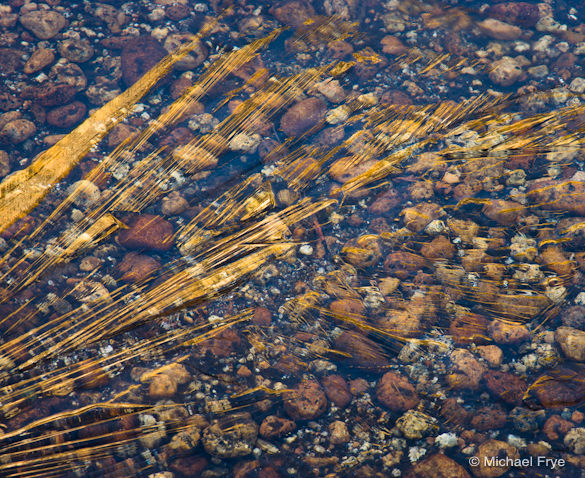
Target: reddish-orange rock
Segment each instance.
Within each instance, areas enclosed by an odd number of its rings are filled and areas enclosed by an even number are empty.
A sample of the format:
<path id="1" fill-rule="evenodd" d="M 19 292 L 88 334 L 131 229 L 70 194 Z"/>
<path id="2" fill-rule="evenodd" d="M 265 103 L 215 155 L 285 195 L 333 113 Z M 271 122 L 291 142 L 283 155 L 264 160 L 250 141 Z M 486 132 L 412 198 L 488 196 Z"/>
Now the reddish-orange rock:
<path id="1" fill-rule="evenodd" d="M 442 259 L 448 259 L 452 257 L 455 251 L 455 247 L 447 237 L 442 235 L 439 235 L 433 239 L 430 243 L 425 244 L 421 249 L 421 254 L 426 258 L 431 260 Z"/>
<path id="2" fill-rule="evenodd" d="M 122 274 L 121 279 L 125 281 L 134 283 L 139 282 L 149 277 L 161 267 L 161 264 L 155 259 L 149 256 L 139 254 L 134 252 L 130 252 L 125 255 L 122 261 L 118 266 L 118 271 Z"/>
<path id="3" fill-rule="evenodd" d="M 469 478 L 470 476 L 463 466 L 462 466 L 452 459 L 441 453 L 436 453 L 419 462 L 404 474 L 404 478 Z"/>
<path id="4" fill-rule="evenodd" d="M 284 401 L 284 408 L 287 414 L 295 420 L 311 420 L 316 418 L 323 414 L 327 407 L 327 399 L 323 390 L 317 381 L 313 380 L 304 380 L 291 391 L 285 393 L 283 397 Z"/>
<path id="5" fill-rule="evenodd" d="M 345 352 L 351 356 L 350 360 L 358 366 L 367 370 L 381 370 L 388 366 L 389 363 L 386 357 L 386 354 L 381 346 L 361 333 L 354 331 L 344 331 L 335 341 L 335 347 L 341 351 Z"/>
<path id="6" fill-rule="evenodd" d="M 479 431 L 485 431 L 499 429 L 504 426 L 507 421 L 507 415 L 501 407 L 496 405 L 496 406 L 483 407 L 479 409 L 471 414 L 471 427 Z"/>
<path id="7" fill-rule="evenodd" d="M 318 124 L 324 119 L 326 111 L 326 105 L 324 101 L 318 98 L 313 97 L 301 101 L 290 107 L 282 117 L 280 123 L 281 128 L 287 136 L 298 136 L 305 133 Z"/>
<path id="8" fill-rule="evenodd" d="M 527 384 L 523 379 L 515 375 L 508 373 L 494 370 L 490 370 L 484 374 L 484 379 L 487 387 L 491 394 L 509 404 L 516 404 L 520 403 L 524 394 L 527 389 Z"/>
<path id="9" fill-rule="evenodd" d="M 569 430 L 575 426 L 572 422 L 564 419 L 557 415 L 553 415 L 548 418 L 543 427 L 543 431 L 546 435 L 549 440 L 556 440 L 560 439 L 562 440 Z"/>
<path id="10" fill-rule="evenodd" d="M 329 400 L 334 403 L 337 407 L 342 408 L 346 407 L 351 402 L 352 396 L 346 381 L 341 375 L 330 375 L 323 378 L 321 381 L 323 387 L 326 395 Z"/>
<path id="11" fill-rule="evenodd" d="M 411 409 L 417 406 L 420 400 L 413 385 L 405 377 L 393 372 L 386 372 L 378 382 L 376 389 L 376 396 L 379 402 L 392 411 L 399 412 L 403 412 Z"/>
<path id="12" fill-rule="evenodd" d="M 490 324 L 488 328 L 489 334 L 497 344 L 515 344 L 524 342 L 528 340 L 530 336 L 529 330 L 525 325 L 517 324 L 507 321 L 499 319 L 494 319 Z"/>
<path id="13" fill-rule="evenodd" d="M 384 268 L 387 273 L 400 279 L 405 280 L 419 271 L 425 268 L 428 264 L 428 260 L 419 255 L 407 252 L 400 251 L 389 254 L 384 262 Z"/>
<path id="14" fill-rule="evenodd" d="M 484 206 L 483 213 L 489 218 L 502 225 L 509 226 L 515 224 L 524 212 L 524 206 L 519 203 L 512 201 L 498 199 L 492 201 Z"/>
<path id="15" fill-rule="evenodd" d="M 132 249 L 148 249 L 164 251 L 169 250 L 173 244 L 173 227 L 169 222 L 158 216 L 147 214 L 143 214 L 132 219 L 129 223 L 129 228 L 120 231 L 118 235 L 118 241 L 121 246 Z"/>
<path id="16" fill-rule="evenodd" d="M 451 354 L 451 360 L 453 364 L 452 372 L 447 377 L 447 383 L 454 389 L 470 389 L 474 390 L 478 389 L 482 376 L 486 370 L 486 366 L 481 363 L 466 349 L 455 349 Z"/>

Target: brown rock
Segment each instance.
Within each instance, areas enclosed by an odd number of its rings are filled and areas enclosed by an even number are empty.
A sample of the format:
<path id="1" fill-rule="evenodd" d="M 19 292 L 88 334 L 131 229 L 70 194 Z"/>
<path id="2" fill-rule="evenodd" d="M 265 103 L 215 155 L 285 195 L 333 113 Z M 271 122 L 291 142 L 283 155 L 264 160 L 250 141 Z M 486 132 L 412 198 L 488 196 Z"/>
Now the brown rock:
<path id="1" fill-rule="evenodd" d="M 502 350 L 498 347 L 494 345 L 486 345 L 484 346 L 478 346 L 477 351 L 482 358 L 487 362 L 489 366 L 495 368 L 500 366 L 502 362 L 503 354 Z"/>
<path id="2" fill-rule="evenodd" d="M 493 478 L 501 476 L 509 470 L 511 466 L 495 466 L 489 463 L 488 459 L 495 457 L 503 459 L 509 458 L 511 460 L 519 459 L 520 456 L 518 450 L 513 446 L 505 442 L 496 440 L 489 440 L 480 445 L 476 455 L 479 462 L 479 466 L 471 468 L 474 476 L 482 478 Z"/>
<path id="3" fill-rule="evenodd" d="M 527 196 L 531 203 L 538 204 L 540 208 L 547 210 L 560 211 L 572 213 L 583 216 L 585 213 L 585 182 L 574 180 L 537 180 L 532 183 L 527 192 Z"/>
<path id="4" fill-rule="evenodd" d="M 469 478 L 469 475 L 465 468 L 450 458 L 441 453 L 436 453 L 419 462 L 404 474 L 404 478 Z"/>
<path id="5" fill-rule="evenodd" d="M 125 255 L 122 261 L 118 266 L 118 271 L 122 274 L 121 279 L 127 282 L 137 283 L 151 277 L 161 266 L 160 262 L 150 256 L 138 254 L 134 252 L 130 252 Z"/>
<path id="6" fill-rule="evenodd" d="M 261 423 L 259 431 L 260 435 L 264 438 L 271 438 L 289 434 L 293 432 L 296 428 L 296 425 L 294 421 L 273 415 L 269 415 Z"/>
<path id="7" fill-rule="evenodd" d="M 457 398 L 448 398 L 444 403 L 441 408 L 440 415 L 445 419 L 447 423 L 455 425 L 465 426 L 469 420 L 473 416 L 470 412 L 457 402 Z"/>
<path id="8" fill-rule="evenodd" d="M 47 115 L 47 121 L 50 125 L 61 128 L 66 128 L 68 129 L 77 124 L 85 117 L 87 110 L 85 104 L 79 101 L 74 102 L 51 110 Z"/>
<path id="9" fill-rule="evenodd" d="M 312 97 L 301 101 L 290 107 L 282 117 L 280 123 L 281 129 L 289 136 L 299 136 L 305 133 L 318 124 L 323 121 L 326 111 L 326 104 L 320 99 Z"/>
<path id="10" fill-rule="evenodd" d="M 534 27 L 537 23 L 540 17 L 539 8 L 537 4 L 525 2 L 505 2 L 492 5 L 486 10 L 486 14 L 497 19 L 525 27 Z"/>
<path id="11" fill-rule="evenodd" d="M 118 146 L 123 142 L 132 138 L 139 134 L 139 130 L 137 127 L 123 123 L 120 123 L 113 127 L 111 131 L 108 136 L 108 147 L 112 149 L 116 148 Z"/>
<path id="12" fill-rule="evenodd" d="M 0 150 L 0 178 L 1 178 L 9 174 L 11 169 L 10 158 L 10 157 L 6 151 Z"/>
<path id="13" fill-rule="evenodd" d="M 376 396 L 379 402 L 392 411 L 399 412 L 403 412 L 412 409 L 417 406 L 420 400 L 413 385 L 405 377 L 393 372 L 386 372 L 378 382 L 376 389 Z"/>
<path id="14" fill-rule="evenodd" d="M 178 385 L 176 381 L 168 375 L 161 373 L 153 377 L 150 383 L 149 390 L 149 395 L 151 398 L 156 400 L 166 398 L 171 398 L 177 393 L 178 389 Z"/>
<path id="15" fill-rule="evenodd" d="M 403 209 L 400 215 L 404 216 L 404 222 L 406 227 L 413 232 L 420 232 L 432 221 L 438 218 L 443 214 L 443 210 L 439 205 L 432 203 L 424 203 Z"/>
<path id="16" fill-rule="evenodd" d="M 421 249 L 421 254 L 426 258 L 431 260 L 442 259 L 448 259 L 452 258 L 455 251 L 455 247 L 447 237 L 442 235 L 439 235 L 433 239 L 430 243 L 425 244 Z"/>
<path id="17" fill-rule="evenodd" d="M 272 7 L 268 12 L 281 22 L 292 27 L 299 27 L 306 21 L 315 15 L 315 11 L 310 3 L 300 0 L 294 0 L 290 1 L 280 2 L 278 6 Z"/>
<path id="18" fill-rule="evenodd" d="M 395 189 L 389 189 L 377 197 L 368 208 L 368 210 L 371 214 L 378 215 L 384 215 L 390 212 L 399 205 L 402 201 L 401 197 Z"/>
<path id="19" fill-rule="evenodd" d="M 585 331 L 580 330 L 569 327 L 561 326 L 555 332 L 555 339 L 559 344 L 565 356 L 570 359 L 580 362 L 585 362 Z"/>
<path id="20" fill-rule="evenodd" d="M 425 268 L 428 264 L 427 260 L 423 257 L 409 252 L 395 252 L 390 254 L 389 254 L 384 262 L 384 269 L 387 273 L 400 279 L 405 280 L 419 271 Z"/>
<path id="21" fill-rule="evenodd" d="M 562 419 L 559 415 L 553 415 L 548 418 L 543 427 L 543 431 L 546 435 L 549 440 L 556 440 L 563 439 L 569 430 L 576 425 L 570 421 Z"/>
<path id="22" fill-rule="evenodd" d="M 516 202 L 498 199 L 492 201 L 483 208 L 483 212 L 486 216 L 502 225 L 509 226 L 515 224 L 524 211 L 524 206 Z"/>
<path id="23" fill-rule="evenodd" d="M 24 89 L 22 94 L 23 98 L 30 99 L 42 106 L 49 107 L 62 105 L 70 102 L 76 93 L 75 87 L 66 83 L 46 82 L 38 86 Z"/>
<path id="24" fill-rule="evenodd" d="M 530 337 L 530 333 L 528 329 L 525 325 L 517 324 L 499 319 L 495 319 L 490 324 L 488 328 L 489 335 L 497 344 L 516 344 L 527 341 Z"/>
<path id="25" fill-rule="evenodd" d="M 19 71 L 23 64 L 22 58 L 25 52 L 16 49 L 8 48 L 0 48 L 0 74 L 7 75 L 13 74 L 14 72 Z"/>
<path id="26" fill-rule="evenodd" d="M 470 313 L 460 317 L 457 317 L 450 323 L 449 332 L 456 344 L 483 343 L 487 342 L 487 330 L 489 322 L 488 319 L 478 314 L 472 314 Z"/>
<path id="27" fill-rule="evenodd" d="M 360 367 L 369 370 L 381 370 L 388 366 L 389 363 L 384 350 L 381 346 L 372 340 L 366 337 L 362 333 L 351 331 L 344 331 L 335 341 L 335 347 L 341 351 L 350 355 L 351 361 Z"/>
<path id="28" fill-rule="evenodd" d="M 266 327 L 270 326 L 272 314 L 271 314 L 270 310 L 265 307 L 257 307 L 254 311 L 254 315 L 252 319 L 252 322 L 254 325 Z"/>
<path id="29" fill-rule="evenodd" d="M 341 253 L 342 256 L 346 261 L 359 268 L 366 268 L 378 264 L 382 256 L 381 248 L 378 237 L 374 235 L 363 235 L 355 240 L 351 240 L 342 248 Z"/>
<path id="30" fill-rule="evenodd" d="M 207 467 L 208 463 L 207 458 L 200 456 L 189 456 L 185 457 L 182 457 L 172 460 L 170 464 L 170 469 L 175 472 L 179 473 L 179 476 L 200 476 L 201 472 Z"/>
<path id="31" fill-rule="evenodd" d="M 36 127 L 34 123 L 25 119 L 16 119 L 9 122 L 0 130 L 0 144 L 18 144 L 23 142 L 32 137 L 36 132 Z"/>
<path id="32" fill-rule="evenodd" d="M 513 374 L 494 370 L 489 370 L 484 375 L 486 386 L 492 395 L 510 404 L 519 404 L 527 388 L 527 384 L 523 379 Z"/>
<path id="33" fill-rule="evenodd" d="M 168 53 L 153 37 L 147 36 L 141 36 L 131 40 L 127 43 L 122 51 L 121 56 L 122 77 L 127 87 L 133 84 Z"/>
<path id="34" fill-rule="evenodd" d="M 22 100 L 17 96 L 7 91 L 0 91 L 0 111 L 5 111 L 16 110 L 22 106 Z"/>
<path id="35" fill-rule="evenodd" d="M 341 375 L 330 375 L 323 378 L 321 381 L 323 387 L 327 398 L 339 408 L 344 408 L 351 402 L 352 396 L 346 381 Z"/>
<path id="36" fill-rule="evenodd" d="M 311 420 L 316 418 L 323 414 L 327 407 L 327 399 L 323 390 L 317 381 L 313 380 L 304 380 L 291 391 L 287 392 L 283 395 L 284 403 L 284 408 L 288 415 L 295 420 Z"/>
<path id="37" fill-rule="evenodd" d="M 507 415 L 503 409 L 499 406 L 495 405 L 496 406 L 482 407 L 471 414 L 471 427 L 479 431 L 486 431 L 500 429 L 507 423 Z"/>
<path id="38" fill-rule="evenodd" d="M 337 160 L 332 164 L 328 172 L 329 176 L 334 180 L 341 183 L 345 183 L 368 171 L 372 167 L 377 164 L 378 160 L 371 159 L 360 161 L 356 161 L 354 157 L 348 156 L 349 157 L 344 157 Z"/>
<path id="39" fill-rule="evenodd" d="M 118 237 L 118 241 L 121 246 L 132 249 L 148 249 L 164 251 L 169 250 L 173 244 L 173 228 L 171 224 L 158 216 L 147 214 L 143 214 L 132 219 L 129 223 L 129 228 L 119 232 Z"/>
<path id="40" fill-rule="evenodd" d="M 559 246 L 549 246 L 539 253 L 537 260 L 541 265 L 556 273 L 562 277 L 570 277 L 574 274 L 575 268 L 575 262 L 569 259 Z"/>
<path id="41" fill-rule="evenodd" d="M 385 332 L 391 335 L 406 338 L 413 338 L 419 336 L 423 331 L 421 315 L 413 313 L 410 307 L 409 310 L 391 309 L 386 312 L 385 317 L 376 320 L 376 325 Z"/>
<path id="42" fill-rule="evenodd" d="M 452 369 L 452 373 L 446 377 L 448 385 L 454 389 L 469 389 L 474 390 L 478 389 L 482 376 L 487 368 L 482 364 L 466 349 L 456 349 L 451 353 Z"/>
<path id="43" fill-rule="evenodd" d="M 354 396 L 358 396 L 362 395 L 365 391 L 369 389 L 369 383 L 365 379 L 361 378 L 350 380 L 349 385 L 349 389 L 350 393 Z"/>
<path id="44" fill-rule="evenodd" d="M 365 307 L 361 301 L 357 299 L 341 299 L 332 302 L 329 307 L 332 312 L 337 315 L 343 318 L 361 319 L 364 315 L 365 311 Z"/>
<path id="45" fill-rule="evenodd" d="M 382 48 L 383 53 L 389 54 L 395 56 L 405 55 L 408 51 L 408 49 L 402 42 L 399 38 L 391 35 L 387 35 L 380 41 Z"/>
<path id="46" fill-rule="evenodd" d="M 53 37 L 62 29 L 67 25 L 67 21 L 64 16 L 59 13 L 52 10 L 33 10 L 20 16 L 19 20 L 23 27 L 30 31 L 38 38 L 42 40 L 47 40 Z"/>
<path id="47" fill-rule="evenodd" d="M 187 5 L 177 4 L 170 4 L 165 10 L 165 16 L 173 21 L 177 21 L 181 20 L 185 18 L 189 15 L 190 11 L 189 7 Z"/>
<path id="48" fill-rule="evenodd" d="M 189 206 L 189 204 L 185 198 L 177 191 L 173 191 L 162 199 L 161 210 L 163 214 L 168 216 L 172 216 L 180 214 L 186 210 Z"/>
<path id="49" fill-rule="evenodd" d="M 37 72 L 41 70 L 50 64 L 54 61 L 54 54 L 51 50 L 44 48 L 37 48 L 33 53 L 27 61 L 24 66 L 24 72 L 27 74 L 32 74 Z"/>

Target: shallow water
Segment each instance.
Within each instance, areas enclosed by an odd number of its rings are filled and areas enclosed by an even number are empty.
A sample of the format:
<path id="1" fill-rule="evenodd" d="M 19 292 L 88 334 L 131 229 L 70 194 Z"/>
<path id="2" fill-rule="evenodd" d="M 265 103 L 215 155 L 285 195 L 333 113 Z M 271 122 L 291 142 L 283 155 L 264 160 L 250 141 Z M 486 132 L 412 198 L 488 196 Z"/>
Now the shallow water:
<path id="1" fill-rule="evenodd" d="M 0 167 L 1 290 L 0 405 L 4 435 L 0 435 L 0 476 L 380 476 L 582 476 L 585 445 L 583 368 L 585 363 L 584 253 L 585 175 L 583 169 L 585 19 L 579 5 L 568 2 L 479 4 L 352 1 L 257 3 L 166 1 L 25 4 L 15 0 L 1 8 Z M 164 56 L 192 40 L 197 35 L 183 59 Z"/>

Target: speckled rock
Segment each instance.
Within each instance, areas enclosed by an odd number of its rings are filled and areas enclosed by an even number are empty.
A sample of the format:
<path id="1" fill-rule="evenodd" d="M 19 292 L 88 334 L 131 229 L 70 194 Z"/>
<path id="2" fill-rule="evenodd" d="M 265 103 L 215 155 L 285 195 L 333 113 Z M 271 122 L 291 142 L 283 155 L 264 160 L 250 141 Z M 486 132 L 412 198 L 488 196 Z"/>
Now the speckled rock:
<path id="1" fill-rule="evenodd" d="M 542 430 L 546 435 L 548 439 L 552 441 L 556 440 L 563 439 L 569 430 L 576 425 L 571 421 L 562 419 L 559 415 L 551 415 L 546 421 L 543 426 Z"/>
<path id="2" fill-rule="evenodd" d="M 503 357 L 503 353 L 502 349 L 497 346 L 493 345 L 486 345 L 484 346 L 477 346 L 477 351 L 480 356 L 485 360 L 490 367 L 497 367 L 501 365 Z"/>
<path id="3" fill-rule="evenodd" d="M 313 380 L 303 380 L 291 391 L 285 393 L 283 397 L 284 401 L 284 408 L 288 415 L 295 420 L 311 420 L 316 418 L 323 414 L 327 407 L 327 399 L 323 390 L 317 381 Z"/>
<path id="4" fill-rule="evenodd" d="M 46 82 L 38 86 L 29 87 L 24 89 L 22 95 L 25 99 L 30 99 L 42 106 L 49 107 L 54 106 L 58 106 L 69 103 L 76 93 L 75 87 L 66 83 L 50 82 Z"/>
<path id="5" fill-rule="evenodd" d="M 38 38 L 42 40 L 47 40 L 54 37 L 61 30 L 67 25 L 67 21 L 64 16 L 57 12 L 52 10 L 34 10 L 21 15 L 19 19 L 20 22 L 26 29 L 30 31 Z"/>
<path id="6" fill-rule="evenodd" d="M 167 54 L 167 51 L 153 38 L 149 36 L 142 36 L 131 40 L 127 43 L 122 51 L 121 55 L 122 77 L 126 85 L 129 86 L 133 84 Z"/>
<path id="7" fill-rule="evenodd" d="M 469 478 L 470 476 L 463 466 L 462 466 L 452 459 L 441 453 L 436 453 L 419 462 L 404 474 L 404 478 Z"/>
<path id="8" fill-rule="evenodd" d="M 488 331 L 491 338 L 498 344 L 516 344 L 527 341 L 530 336 L 528 328 L 524 325 L 516 324 L 506 321 L 498 319 L 494 319 L 488 327 Z"/>
<path id="9" fill-rule="evenodd" d="M 172 379 L 169 375 L 165 374 L 158 374 L 152 378 L 149 387 L 149 397 L 155 400 L 166 398 L 171 398 L 177 393 L 178 389 L 178 385 L 176 381 Z"/>
<path id="10" fill-rule="evenodd" d="M 61 55 L 68 60 L 75 63 L 83 63 L 88 61 L 94 56 L 94 50 L 89 41 L 85 39 L 81 39 L 79 40 L 70 38 L 59 43 L 58 50 Z"/>
<path id="11" fill-rule="evenodd" d="M 282 117 L 279 125 L 286 135 L 291 136 L 298 136 L 305 133 L 318 124 L 324 119 L 326 111 L 326 105 L 321 99 L 312 97 L 301 101 L 290 107 Z"/>
<path id="12" fill-rule="evenodd" d="M 534 27 L 537 23 L 540 17 L 538 5 L 534 3 L 522 2 L 504 2 L 487 7 L 486 14 L 494 18 L 524 27 Z"/>
<path id="13" fill-rule="evenodd" d="M 74 204 L 80 207 L 85 208 L 90 207 L 99 201 L 101 194 L 99 187 L 94 183 L 88 180 L 82 179 L 74 183 L 67 189 L 67 193 L 71 196 Z"/>
<path id="14" fill-rule="evenodd" d="M 19 118 L 9 122 L 0 130 L 0 144 L 18 144 L 23 142 L 35 135 L 36 131 L 36 127 L 34 123 L 26 119 Z"/>
<path id="15" fill-rule="evenodd" d="M 405 226 L 410 230 L 414 232 L 420 232 L 432 221 L 440 217 L 444 212 L 439 205 L 432 203 L 422 203 L 415 206 L 406 208 L 399 214 L 403 216 Z"/>
<path id="16" fill-rule="evenodd" d="M 569 327 L 561 326 L 555 332 L 555 339 L 559 344 L 563 352 L 567 358 L 581 362 L 585 362 L 585 331 L 583 331 Z"/>
<path id="17" fill-rule="evenodd" d="M 186 210 L 189 205 L 185 198 L 177 191 L 173 191 L 162 199 L 161 212 L 165 215 L 171 216 L 175 215 L 180 214 Z"/>
<path id="18" fill-rule="evenodd" d="M 133 218 L 129 223 L 129 228 L 120 231 L 118 235 L 118 241 L 121 246 L 132 249 L 148 249 L 164 251 L 169 250 L 173 244 L 173 226 L 167 221 L 158 216 L 147 214 L 143 214 Z"/>
<path id="19" fill-rule="evenodd" d="M 286 435 L 292 433 L 296 429 L 296 425 L 294 421 L 281 417 L 273 415 L 268 415 L 262 422 L 259 429 L 260 436 L 264 438 L 271 438 Z"/>
<path id="20" fill-rule="evenodd" d="M 329 375 L 320 380 L 328 399 L 340 408 L 345 408 L 350 402 L 352 398 L 347 382 L 341 375 Z"/>
<path id="21" fill-rule="evenodd" d="M 489 77 L 491 81 L 498 85 L 506 87 L 514 84 L 522 78 L 524 74 L 522 67 L 515 59 L 507 56 L 505 56 L 500 59 L 493 61 L 489 67 Z"/>
<path id="22" fill-rule="evenodd" d="M 396 426 L 404 436 L 406 438 L 410 440 L 414 440 L 422 438 L 432 433 L 433 431 L 438 429 L 437 420 L 426 413 L 414 410 L 407 410 L 396 422 Z"/>
<path id="23" fill-rule="evenodd" d="M 253 450 L 258 433 L 258 425 L 246 414 L 236 414 L 223 417 L 219 420 L 214 420 L 211 425 L 204 430 L 202 440 L 205 450 L 212 455 L 223 459 L 244 456 L 250 454 Z"/>
<path id="24" fill-rule="evenodd" d="M 574 428 L 567 433 L 564 439 L 564 444 L 568 447 L 575 453 L 582 456 L 585 452 L 585 428 L 579 427 L 578 428 Z"/>
<path id="25" fill-rule="evenodd" d="M 0 178 L 5 176 L 9 173 L 11 169 L 10 158 L 9 154 L 5 151 L 4 150 L 0 150 Z"/>
<path id="26" fill-rule="evenodd" d="M 487 368 L 475 358 L 472 353 L 465 349 L 455 349 L 451 354 L 451 360 L 453 364 L 451 373 L 447 377 L 447 383 L 454 389 L 469 389 L 474 390 L 478 389 L 482 376 Z"/>
<path id="27" fill-rule="evenodd" d="M 47 123 L 56 127 L 68 129 L 78 124 L 85 116 L 87 112 L 87 108 L 84 103 L 78 101 L 56 108 L 48 112 L 47 117 Z"/>
<path id="28" fill-rule="evenodd" d="M 350 441 L 350 437 L 349 431 L 346 424 L 341 421 L 337 420 L 329 424 L 330 442 L 334 445 L 341 445 Z"/>
<path id="29" fill-rule="evenodd" d="M 376 396 L 379 402 L 392 411 L 401 412 L 409 410 L 417 406 L 420 400 L 412 384 L 404 377 L 394 372 L 386 372 L 378 382 L 376 389 Z"/>
<path id="30" fill-rule="evenodd" d="M 520 456 L 518 450 L 513 446 L 505 442 L 497 440 L 488 440 L 480 445 L 476 455 L 479 460 L 479 466 L 471 468 L 474 476 L 482 478 L 493 478 L 501 476 L 509 470 L 511 466 L 498 466 L 490 465 L 488 459 L 495 457 L 504 459 L 508 458 L 512 460 L 518 459 Z"/>
<path id="31" fill-rule="evenodd" d="M 27 74 L 32 74 L 37 72 L 41 70 L 53 62 L 55 57 L 54 53 L 50 50 L 45 48 L 37 48 L 33 53 L 27 61 L 24 66 L 24 72 Z"/>
<path id="32" fill-rule="evenodd" d="M 151 276 L 155 272 L 160 269 L 161 265 L 159 261 L 150 256 L 138 254 L 134 252 L 130 252 L 125 255 L 122 261 L 118 266 L 118 271 L 122 274 L 121 279 L 125 281 L 134 283 L 139 282 Z"/>

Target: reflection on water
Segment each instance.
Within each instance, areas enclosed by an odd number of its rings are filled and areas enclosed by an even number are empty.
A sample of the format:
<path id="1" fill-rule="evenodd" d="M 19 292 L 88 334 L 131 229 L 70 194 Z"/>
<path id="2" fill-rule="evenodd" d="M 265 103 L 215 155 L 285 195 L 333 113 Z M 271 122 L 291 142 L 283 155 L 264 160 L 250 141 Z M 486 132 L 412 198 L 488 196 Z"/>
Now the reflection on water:
<path id="1" fill-rule="evenodd" d="M 580 476 L 585 448 L 583 367 L 585 362 L 584 226 L 585 173 L 583 169 L 585 21 L 578 5 L 508 2 L 485 6 L 389 1 L 285 1 L 273 4 L 178 1 L 34 4 L 13 0 L 1 9 L 0 174 L 1 285 L 0 468 L 2 476 L 154 476 L 158 477 L 275 476 Z"/>

